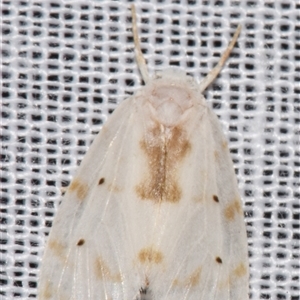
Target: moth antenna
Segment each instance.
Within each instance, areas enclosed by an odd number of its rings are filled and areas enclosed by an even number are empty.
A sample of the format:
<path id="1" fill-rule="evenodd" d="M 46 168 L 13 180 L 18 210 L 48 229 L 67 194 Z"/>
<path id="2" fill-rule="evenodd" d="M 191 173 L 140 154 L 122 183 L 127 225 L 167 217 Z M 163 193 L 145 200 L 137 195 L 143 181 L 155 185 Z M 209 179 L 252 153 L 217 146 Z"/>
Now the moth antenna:
<path id="1" fill-rule="evenodd" d="M 219 61 L 215 67 L 211 70 L 199 85 L 199 86 L 201 93 L 213 82 L 218 75 L 222 69 L 231 52 L 234 47 L 243 26 L 239 25 L 238 26 L 233 37 L 224 53 L 222 55 Z"/>
<path id="2" fill-rule="evenodd" d="M 139 38 L 138 33 L 137 24 L 137 20 L 136 9 L 134 4 L 133 3 L 131 7 L 132 23 L 132 28 L 134 41 L 135 49 L 135 53 L 137 64 L 145 84 L 149 81 L 149 75 L 145 58 L 144 57 L 141 50 Z"/>

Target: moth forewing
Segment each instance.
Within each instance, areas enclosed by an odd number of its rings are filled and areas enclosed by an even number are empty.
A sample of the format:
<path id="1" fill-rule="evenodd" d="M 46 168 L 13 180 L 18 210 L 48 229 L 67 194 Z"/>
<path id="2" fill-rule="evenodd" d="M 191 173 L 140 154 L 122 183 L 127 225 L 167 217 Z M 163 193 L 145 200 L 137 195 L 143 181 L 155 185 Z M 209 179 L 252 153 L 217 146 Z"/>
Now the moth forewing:
<path id="1" fill-rule="evenodd" d="M 248 275 L 247 242 L 242 207 L 232 163 L 226 141 L 216 116 L 206 104 L 202 92 L 217 76 L 234 45 L 240 31 L 239 26 L 232 41 L 217 65 L 200 85 L 182 71 L 176 70 L 167 70 L 154 77 L 149 76 L 139 45 L 134 6 L 133 7 L 133 28 L 138 64 L 146 85 L 117 108 L 94 141 L 65 195 L 54 222 L 43 259 L 39 285 L 39 299 L 87 299 L 166 300 L 191 299 L 248 300 Z"/>

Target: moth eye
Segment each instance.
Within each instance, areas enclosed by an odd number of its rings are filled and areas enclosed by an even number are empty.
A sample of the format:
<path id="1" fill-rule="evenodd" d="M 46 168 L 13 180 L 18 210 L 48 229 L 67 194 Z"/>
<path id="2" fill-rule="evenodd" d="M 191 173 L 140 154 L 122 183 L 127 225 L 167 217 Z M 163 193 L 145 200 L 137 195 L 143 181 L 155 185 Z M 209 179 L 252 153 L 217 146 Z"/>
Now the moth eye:
<path id="1" fill-rule="evenodd" d="M 84 239 L 80 239 L 77 243 L 77 246 L 82 246 L 85 242 L 85 240 Z"/>
<path id="2" fill-rule="evenodd" d="M 219 200 L 218 196 L 214 195 L 213 194 L 213 199 L 215 202 L 219 202 Z"/>
<path id="3" fill-rule="evenodd" d="M 221 265 L 222 263 L 222 259 L 220 257 L 216 257 L 216 262 L 220 263 Z"/>
<path id="4" fill-rule="evenodd" d="M 105 178 L 101 178 L 98 183 L 100 185 L 104 183 L 105 182 Z"/>

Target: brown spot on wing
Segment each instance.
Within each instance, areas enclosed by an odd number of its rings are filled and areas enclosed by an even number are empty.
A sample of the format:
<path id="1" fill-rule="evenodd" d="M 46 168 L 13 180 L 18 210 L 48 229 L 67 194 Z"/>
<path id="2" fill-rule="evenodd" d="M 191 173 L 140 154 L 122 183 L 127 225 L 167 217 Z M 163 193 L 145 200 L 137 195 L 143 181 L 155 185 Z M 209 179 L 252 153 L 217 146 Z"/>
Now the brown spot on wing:
<path id="1" fill-rule="evenodd" d="M 225 140 L 223 140 L 222 143 L 222 147 L 223 149 L 227 149 L 228 147 L 228 142 Z"/>
<path id="2" fill-rule="evenodd" d="M 242 282 L 238 279 L 244 280 L 241 278 L 249 274 L 248 273 L 247 266 L 242 262 L 240 262 L 235 268 L 231 269 L 229 274 L 227 278 L 219 282 L 218 287 L 219 285 L 219 289 L 223 289 L 227 290 L 230 289 L 231 286 L 236 286 L 238 282 Z"/>
<path id="3" fill-rule="evenodd" d="M 188 286 L 194 287 L 194 286 L 198 285 L 200 281 L 201 269 L 200 267 L 194 271 L 191 275 L 188 280 Z"/>
<path id="4" fill-rule="evenodd" d="M 220 159 L 220 155 L 218 151 L 216 149 L 214 152 L 214 157 L 216 161 L 219 161 Z"/>
<path id="5" fill-rule="evenodd" d="M 225 140 L 223 140 L 221 144 L 221 148 L 222 147 L 220 151 L 220 149 L 216 150 L 214 150 L 213 155 L 214 153 L 214 157 L 216 161 L 220 161 L 222 158 L 223 152 L 226 151 L 227 153 L 228 146 L 228 142 Z"/>
<path id="6" fill-rule="evenodd" d="M 191 145 L 183 128 L 179 126 L 168 128 L 157 123 L 154 127 L 147 132 L 140 144 L 142 151 L 146 154 L 148 165 L 148 173 L 142 181 L 141 183 L 136 186 L 136 191 L 139 197 L 144 200 L 152 200 L 159 203 L 164 201 L 174 203 L 179 202 L 182 194 L 181 188 L 177 176 L 178 170 L 183 160 L 189 152 L 191 148 Z"/>
<path id="7" fill-rule="evenodd" d="M 109 184 L 108 186 L 108 190 L 111 192 L 118 193 L 122 191 L 122 188 L 119 186 L 115 184 Z"/>
<path id="8" fill-rule="evenodd" d="M 198 202 L 198 203 L 203 201 L 203 198 L 200 196 L 193 196 L 192 199 L 194 202 Z"/>
<path id="9" fill-rule="evenodd" d="M 56 240 L 49 240 L 48 246 L 51 251 L 58 257 L 62 260 L 64 261 L 66 257 L 65 253 L 66 251 L 66 247 L 60 242 Z"/>
<path id="10" fill-rule="evenodd" d="M 50 285 L 51 285 L 48 281 L 45 286 L 41 291 L 41 295 L 42 299 L 50 299 L 53 295 L 52 289 Z"/>
<path id="11" fill-rule="evenodd" d="M 173 281 L 173 285 L 175 286 L 184 287 L 194 287 L 198 285 L 200 283 L 201 273 L 202 270 L 201 267 L 198 267 L 193 273 L 189 275 L 185 278 L 181 280 L 180 279 L 176 279 Z"/>
<path id="12" fill-rule="evenodd" d="M 224 213 L 227 220 L 232 221 L 233 221 L 236 216 L 242 214 L 242 209 L 241 204 L 239 199 L 237 198 L 229 203 L 225 208 Z"/>
<path id="13" fill-rule="evenodd" d="M 233 271 L 233 275 L 236 277 L 242 277 L 246 275 L 247 273 L 247 268 L 244 263 L 240 263 Z"/>
<path id="14" fill-rule="evenodd" d="M 74 178 L 69 187 L 69 191 L 72 192 L 76 193 L 76 194 L 80 201 L 86 198 L 88 191 L 88 185 L 83 182 L 79 179 L 78 178 Z"/>
<path id="15" fill-rule="evenodd" d="M 138 258 L 141 263 L 146 264 L 159 264 L 161 263 L 163 259 L 163 255 L 160 251 L 156 250 L 152 247 L 148 247 L 148 248 L 142 248 L 138 254 Z"/>
<path id="16" fill-rule="evenodd" d="M 103 280 L 111 281 L 117 283 L 117 282 L 121 282 L 121 277 L 120 273 L 117 273 L 113 274 L 113 273 L 109 267 L 101 257 L 100 256 L 96 258 L 95 265 L 95 269 L 96 275 L 98 279 Z"/>

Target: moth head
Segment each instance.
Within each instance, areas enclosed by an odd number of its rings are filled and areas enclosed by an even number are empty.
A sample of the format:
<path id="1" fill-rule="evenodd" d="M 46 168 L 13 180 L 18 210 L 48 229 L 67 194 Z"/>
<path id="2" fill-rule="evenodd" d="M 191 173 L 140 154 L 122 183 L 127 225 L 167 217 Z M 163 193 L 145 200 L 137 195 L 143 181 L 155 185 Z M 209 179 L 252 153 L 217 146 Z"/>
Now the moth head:
<path id="1" fill-rule="evenodd" d="M 188 76 L 180 70 L 176 69 L 171 69 L 166 71 L 157 73 L 155 78 L 148 83 L 146 87 L 147 101 L 149 102 L 152 115 L 162 124 L 166 126 L 175 126 L 184 119 L 185 119 L 192 107 L 199 104 L 200 93 L 198 91 L 198 86 L 192 77 Z"/>

